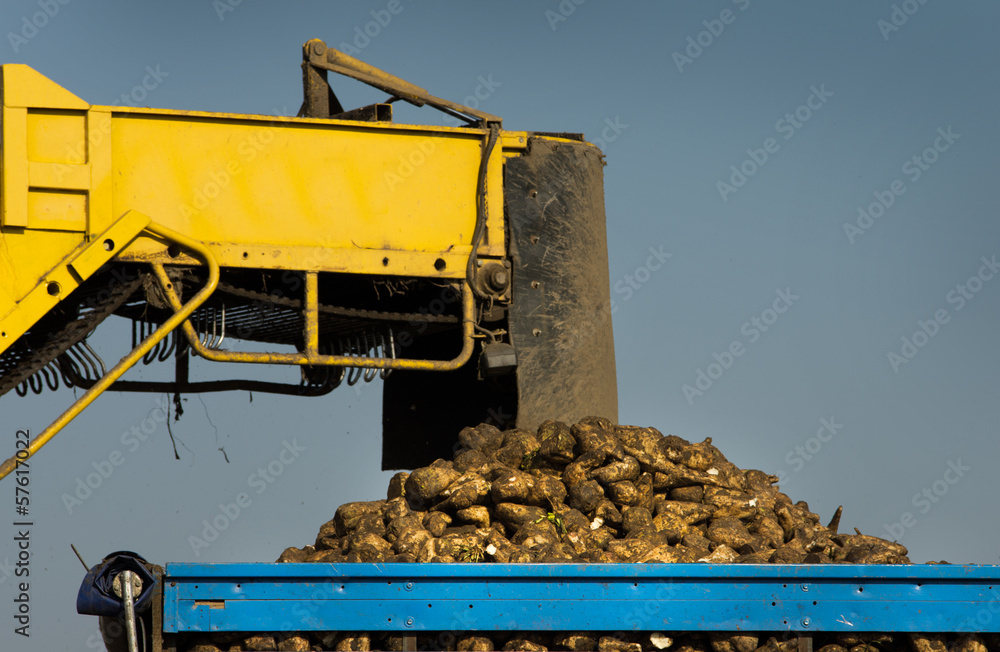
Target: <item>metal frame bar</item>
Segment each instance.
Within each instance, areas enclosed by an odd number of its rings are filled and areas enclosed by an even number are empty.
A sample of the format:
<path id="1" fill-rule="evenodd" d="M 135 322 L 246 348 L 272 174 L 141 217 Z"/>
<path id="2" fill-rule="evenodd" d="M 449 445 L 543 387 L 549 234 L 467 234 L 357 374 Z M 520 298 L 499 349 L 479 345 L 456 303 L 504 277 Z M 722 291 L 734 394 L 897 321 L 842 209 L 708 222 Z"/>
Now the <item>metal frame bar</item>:
<path id="1" fill-rule="evenodd" d="M 585 630 L 589 631 L 934 632 L 1000 632 L 1000 566 L 903 565 L 537 564 L 175 564 L 167 564 L 164 586 L 164 633 L 231 631 L 442 631 Z"/>
<path id="2" fill-rule="evenodd" d="M 336 105 L 329 106 L 329 98 L 339 104 L 320 71 L 331 71 L 355 79 L 419 107 L 427 104 L 452 116 L 469 120 L 466 116 L 488 123 L 502 124 L 502 118 L 464 105 L 431 95 L 428 91 L 328 46 L 322 40 L 312 39 L 303 45 L 303 65 L 314 69 L 311 75 L 309 71 L 304 72 L 305 100 L 304 111 L 307 115 L 341 113 L 343 108 L 338 111 Z"/>
<path id="3" fill-rule="evenodd" d="M 475 311 L 473 294 L 467 283 L 462 282 L 462 349 L 456 357 L 450 360 L 426 360 L 319 354 L 318 348 L 318 276 L 316 272 L 306 272 L 304 311 L 304 329 L 305 351 L 293 353 L 223 351 L 206 347 L 200 340 L 190 320 L 184 322 L 183 329 L 191 347 L 199 356 L 211 361 L 243 363 L 305 365 L 324 365 L 378 369 L 398 369 L 422 371 L 450 371 L 460 368 L 470 359 L 474 348 L 473 338 Z M 163 291 L 175 312 L 180 306 L 180 299 L 171 287 Z M 153 264 L 153 270 L 162 287 L 168 285 L 169 281 L 161 265 Z"/>
<path id="4" fill-rule="evenodd" d="M 214 293 L 220 275 L 219 266 L 209 250 L 201 243 L 160 225 L 149 222 L 144 230 L 195 252 L 203 258 L 209 272 L 205 286 L 185 304 L 174 306 L 175 313 L 105 374 L 50 425 L 29 444 L 27 452 L 29 458 L 36 453 L 148 352 L 182 322 L 189 326 L 188 317 Z M 174 297 L 173 285 L 166 276 L 161 265 L 153 264 L 165 291 Z M 17 457 L 12 457 L 0 465 L 0 481 L 12 472 L 19 461 Z M 129 211 L 122 220 L 137 212 Z"/>

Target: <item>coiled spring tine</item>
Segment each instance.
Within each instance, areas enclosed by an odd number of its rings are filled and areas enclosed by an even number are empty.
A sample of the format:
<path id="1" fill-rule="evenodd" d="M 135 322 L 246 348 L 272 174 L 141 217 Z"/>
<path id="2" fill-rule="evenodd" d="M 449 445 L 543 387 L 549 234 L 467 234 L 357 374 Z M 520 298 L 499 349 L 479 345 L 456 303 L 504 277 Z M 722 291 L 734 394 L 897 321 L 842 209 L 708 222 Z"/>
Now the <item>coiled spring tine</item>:
<path id="1" fill-rule="evenodd" d="M 92 357 L 100 368 L 100 375 L 97 377 L 103 377 L 107 372 L 105 365 L 99 355 L 93 350 L 85 339 L 79 343 Z"/>
<path id="2" fill-rule="evenodd" d="M 59 387 L 59 379 L 57 374 L 53 374 L 50 368 L 51 362 L 40 369 L 35 375 L 41 374 L 42 379 L 51 391 L 56 391 Z"/>
<path id="3" fill-rule="evenodd" d="M 173 355 L 176 344 L 176 330 L 170 336 L 164 337 L 162 341 L 163 345 L 161 352 L 156 358 L 161 362 L 165 362 Z"/>
<path id="4" fill-rule="evenodd" d="M 160 350 L 162 341 L 155 344 L 143 357 L 143 364 L 148 365 L 156 360 Z M 143 322 L 142 337 L 143 342 L 153 331 L 152 323 Z"/>
<path id="5" fill-rule="evenodd" d="M 352 366 L 349 368 L 347 380 L 349 386 L 355 386 L 362 376 L 362 368 Z M 349 355 L 354 356 L 361 356 L 361 345 L 359 337 L 355 336 Z"/>
<path id="6" fill-rule="evenodd" d="M 364 357 L 374 357 L 369 355 L 369 352 L 378 354 L 378 349 L 374 333 L 372 336 L 372 342 L 369 346 L 368 335 L 367 331 L 364 335 L 365 347 Z M 366 383 L 370 383 L 378 375 L 379 369 L 372 367 L 364 369 L 364 379 Z"/>
<path id="7" fill-rule="evenodd" d="M 86 351 L 77 343 L 67 351 L 71 354 L 71 359 L 75 357 L 74 363 L 74 367 L 79 377 L 85 381 L 92 381 L 98 378 L 96 364 L 86 355 Z"/>
<path id="8" fill-rule="evenodd" d="M 221 332 L 220 337 L 218 341 L 213 348 L 219 348 L 222 344 L 226 337 L 226 311 L 224 303 L 221 308 L 221 326 L 220 330 Z"/>
<path id="9" fill-rule="evenodd" d="M 396 356 L 394 336 L 393 330 L 389 326 L 388 331 L 389 338 L 388 355 L 389 359 L 395 360 Z M 391 368 L 384 368 L 380 370 L 381 379 L 385 379 L 391 374 L 392 370 Z M 383 357 L 386 356 L 384 349 L 383 351 Z"/>

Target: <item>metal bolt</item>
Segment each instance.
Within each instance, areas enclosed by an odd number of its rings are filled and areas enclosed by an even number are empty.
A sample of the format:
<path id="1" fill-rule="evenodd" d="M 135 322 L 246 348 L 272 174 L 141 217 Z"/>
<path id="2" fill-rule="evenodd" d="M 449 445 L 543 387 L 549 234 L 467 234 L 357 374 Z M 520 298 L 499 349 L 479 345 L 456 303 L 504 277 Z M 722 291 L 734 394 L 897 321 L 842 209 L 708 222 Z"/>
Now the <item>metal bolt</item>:
<path id="1" fill-rule="evenodd" d="M 406 582 L 405 585 L 405 590 L 409 591 L 413 589 L 413 582 Z"/>
<path id="2" fill-rule="evenodd" d="M 804 627 L 809 627 L 811 622 L 809 618 L 803 618 L 801 621 L 801 625 Z"/>
<path id="3" fill-rule="evenodd" d="M 128 572 L 129 583 L 134 594 L 138 595 L 142 588 L 142 582 L 140 578 L 136 573 L 129 571 L 124 571 L 116 575 L 113 580 L 113 591 L 117 597 L 122 598 L 123 596 L 123 576 L 125 572 Z"/>
<path id="4" fill-rule="evenodd" d="M 809 585 L 807 584 L 803 584 L 801 585 L 800 586 L 802 591 L 808 592 L 809 590 Z"/>
<path id="5" fill-rule="evenodd" d="M 322 43 L 312 43 L 312 51 L 315 56 L 321 57 L 326 54 L 326 49 Z"/>
<path id="6" fill-rule="evenodd" d="M 500 292 L 506 289 L 509 282 L 509 276 L 507 270 L 502 266 L 494 264 L 488 268 L 487 283 L 493 291 Z"/>
<path id="7" fill-rule="evenodd" d="M 412 627 L 414 623 L 414 618 L 410 617 L 405 620 L 405 626 L 408 627 Z"/>

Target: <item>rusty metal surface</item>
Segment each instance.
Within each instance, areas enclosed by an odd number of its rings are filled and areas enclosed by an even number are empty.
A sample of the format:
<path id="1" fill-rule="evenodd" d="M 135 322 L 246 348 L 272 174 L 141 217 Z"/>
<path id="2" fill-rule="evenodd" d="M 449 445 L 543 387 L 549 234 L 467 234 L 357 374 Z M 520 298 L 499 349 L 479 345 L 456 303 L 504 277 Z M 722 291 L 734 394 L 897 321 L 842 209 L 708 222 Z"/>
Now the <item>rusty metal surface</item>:
<path id="1" fill-rule="evenodd" d="M 518 387 L 517 426 L 530 428 L 549 418 L 573 423 L 586 416 L 602 416 L 617 422 L 618 401 L 611 310 L 603 188 L 603 165 L 599 149 L 585 144 L 557 143 L 534 137 L 529 142 L 529 153 L 507 162 L 505 191 L 513 250 L 513 298 L 509 319 L 511 339 L 518 352 Z"/>
<path id="2" fill-rule="evenodd" d="M 320 39 L 313 39 L 303 45 L 305 98 L 302 115 L 320 117 L 343 112 L 343 108 L 337 109 L 333 103 L 339 104 L 331 89 L 327 100 L 322 91 L 329 89 L 325 77 L 325 71 L 331 71 L 360 81 L 416 106 L 430 105 L 448 114 L 468 121 L 472 120 L 500 124 L 503 119 L 494 115 L 432 95 L 426 90 L 328 46 Z M 323 114 L 324 102 L 328 103 L 328 113 Z"/>
<path id="3" fill-rule="evenodd" d="M 363 121 L 372 122 L 392 122 L 392 105 L 387 103 L 378 103 L 331 115 L 330 119 Z"/>

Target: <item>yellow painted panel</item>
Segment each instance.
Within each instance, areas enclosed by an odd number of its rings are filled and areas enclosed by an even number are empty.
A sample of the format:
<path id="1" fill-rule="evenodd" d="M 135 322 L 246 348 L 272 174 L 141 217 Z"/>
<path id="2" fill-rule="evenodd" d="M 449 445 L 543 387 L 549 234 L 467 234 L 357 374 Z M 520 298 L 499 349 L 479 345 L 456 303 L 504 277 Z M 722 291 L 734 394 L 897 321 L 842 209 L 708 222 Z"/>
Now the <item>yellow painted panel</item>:
<path id="1" fill-rule="evenodd" d="M 318 123 L 303 124 L 218 118 L 193 120 L 184 116 L 167 116 L 158 120 L 142 114 L 127 113 L 113 117 L 113 214 L 132 209 L 148 214 L 156 221 L 204 242 L 237 242 L 283 246 L 440 252 L 471 242 L 476 217 L 476 175 L 481 154 L 482 134 L 427 133 Z M 490 181 L 496 189 L 500 179 L 498 166 Z M 502 216 L 502 201 L 496 201 L 495 214 Z"/>
<path id="2" fill-rule="evenodd" d="M 0 203 L 2 210 L 0 217 L 0 225 L 22 227 L 27 226 L 27 199 L 28 177 L 26 109 L 20 108 L 9 108 L 5 106 L 0 121 L 2 125 L 2 135 L 0 139 L 2 162 L 0 169 L 2 180 L 0 184 Z M 4 88 L 5 98 L 8 89 Z"/>
<path id="3" fill-rule="evenodd" d="M 31 188 L 28 194 L 28 225 L 30 229 L 40 229 L 84 232 L 86 228 L 87 197 L 85 192 L 67 190 L 45 189 Z"/>
<path id="4" fill-rule="evenodd" d="M 4 106 L 24 108 L 28 107 L 64 109 L 87 109 L 89 105 L 80 98 L 26 65 L 22 64 L 5 64 L 0 67 L 2 78 L 3 98 Z"/>
<path id="5" fill-rule="evenodd" d="M 0 320 L 14 308 L 16 304 L 12 296 L 11 297 L 3 285 L 0 285 Z M 8 335 L 0 329 L 0 342 Z"/>
<path id="6" fill-rule="evenodd" d="M 87 244 L 85 248 L 77 254 L 70 265 L 74 272 L 82 279 L 87 279 L 138 235 L 150 222 L 149 217 L 134 211 L 130 211 L 99 236 Z"/>
<path id="7" fill-rule="evenodd" d="M 89 215 L 88 234 L 98 233 L 109 227 L 115 219 L 122 214 L 112 214 L 111 114 L 110 110 L 94 107 L 88 113 L 88 157 L 91 175 L 89 202 Z"/>
<path id="8" fill-rule="evenodd" d="M 30 161 L 70 164 L 76 165 L 86 163 L 86 120 L 83 112 L 29 110 L 27 114 L 27 154 Z"/>
<path id="9" fill-rule="evenodd" d="M 464 278 L 467 260 L 472 246 L 455 247 L 451 252 L 419 252 L 349 248 L 329 248 L 313 246 L 283 246 L 218 243 L 204 243 L 221 266 L 371 274 L 449 279 Z M 165 264 L 201 264 L 198 260 L 182 255 L 174 259 L 166 252 L 164 244 L 147 237 L 140 237 L 116 258 L 125 262 L 159 262 Z"/>
<path id="10" fill-rule="evenodd" d="M 90 165 L 74 165 L 59 163 L 47 163 L 29 162 L 29 185 L 33 187 L 56 188 L 82 190 L 89 190 L 91 179 Z"/>
<path id="11" fill-rule="evenodd" d="M 14 300 L 20 301 L 38 284 L 39 280 L 48 273 L 83 242 L 83 234 L 66 231 L 47 231 L 27 229 L 22 231 L 18 230 L 6 230 L 1 234 L 3 241 L 0 247 L 0 277 L 6 290 Z"/>
<path id="12" fill-rule="evenodd" d="M 0 321 L 0 332 L 5 333 L 7 337 L 0 337 L 0 353 L 48 313 L 63 299 L 78 287 L 78 282 L 64 265 L 58 265 L 40 280 L 27 295 L 21 300 L 13 310 Z"/>

